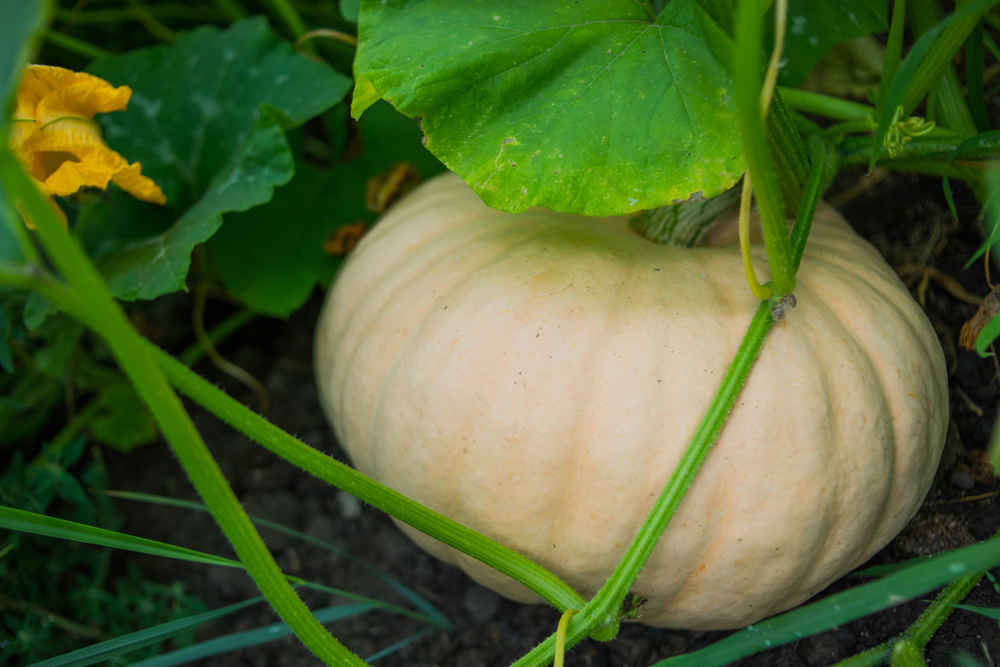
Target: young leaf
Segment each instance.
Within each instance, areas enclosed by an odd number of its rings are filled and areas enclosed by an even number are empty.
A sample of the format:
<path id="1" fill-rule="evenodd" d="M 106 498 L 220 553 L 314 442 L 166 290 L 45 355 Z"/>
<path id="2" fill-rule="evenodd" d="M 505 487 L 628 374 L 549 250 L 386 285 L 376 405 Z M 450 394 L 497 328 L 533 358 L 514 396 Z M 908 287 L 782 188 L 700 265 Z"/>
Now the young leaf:
<path id="1" fill-rule="evenodd" d="M 272 202 L 243 213 L 226 215 L 226 225 L 208 242 L 209 256 L 227 288 L 254 311 L 282 318 L 298 308 L 306 301 L 316 285 L 327 287 L 343 257 L 325 253 L 322 243 L 340 227 L 360 221 L 370 224 L 378 217 L 365 207 L 365 187 L 368 179 L 381 173 L 393 163 L 406 161 L 426 179 L 445 169 L 420 143 L 420 132 L 415 123 L 395 111 L 388 104 L 380 103 L 370 109 L 358 123 L 363 148 L 360 157 L 349 162 L 341 162 L 329 169 L 320 169 L 301 161 L 296 164 L 296 175 L 289 184 L 277 190 Z M 295 225 L 282 223 L 294 219 Z"/>
<path id="2" fill-rule="evenodd" d="M 710 198 L 730 187 L 743 171 L 742 149 L 735 121 L 731 79 L 713 55 L 687 0 L 672 0 L 655 20 L 644 5 L 630 0 L 584 0 L 568 5 L 511 0 L 500 5 L 472 4 L 458 0 L 423 0 L 401 4 L 363 0 L 355 71 L 357 83 L 351 112 L 356 118 L 381 96 L 407 116 L 420 118 L 428 149 L 461 177 L 492 207 L 516 213 L 536 205 L 567 212 L 607 215 L 652 208 L 696 197 Z"/>
<path id="3" fill-rule="evenodd" d="M 167 215 L 134 215 L 157 209 L 150 205 L 113 205 L 98 230 L 105 246 L 111 245 L 114 251 L 103 259 L 103 271 L 116 295 L 123 298 L 150 298 L 182 288 L 189 264 L 191 247 L 209 238 L 219 228 L 223 212 L 246 210 L 269 200 L 275 187 L 291 179 L 294 164 L 283 131 L 321 113 L 344 97 L 350 81 L 325 64 L 309 60 L 273 34 L 262 17 L 236 23 L 226 31 L 206 26 L 181 35 L 174 47 L 154 47 L 95 62 L 89 71 L 117 85 L 128 85 L 134 90 L 128 111 L 100 116 L 109 146 L 143 165 L 143 172 L 163 187 L 170 209 Z M 137 239 L 129 227 L 136 220 L 151 217 L 160 227 Z"/>
<path id="4" fill-rule="evenodd" d="M 818 2 L 814 0 L 789 0 L 785 51 L 787 60 L 779 75 L 779 84 L 792 87 L 797 86 L 815 66 L 826 52 L 836 45 L 864 34 L 883 32 L 887 29 L 887 0 L 839 0 L 835 2 Z"/>

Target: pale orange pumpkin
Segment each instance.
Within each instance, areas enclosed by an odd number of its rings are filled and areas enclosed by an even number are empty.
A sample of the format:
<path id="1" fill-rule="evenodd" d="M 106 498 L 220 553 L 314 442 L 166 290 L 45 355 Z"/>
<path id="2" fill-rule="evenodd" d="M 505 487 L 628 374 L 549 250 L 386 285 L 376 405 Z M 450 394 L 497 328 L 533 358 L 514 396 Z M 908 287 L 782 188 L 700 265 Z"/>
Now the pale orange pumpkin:
<path id="1" fill-rule="evenodd" d="M 631 230 L 625 217 L 601 219 L 535 210 L 516 215 L 491 210 L 456 176 L 445 174 L 406 197 L 357 245 L 328 296 L 315 341 L 316 367 L 324 408 L 356 468 L 448 517 L 474 528 L 542 564 L 589 598 L 604 583 L 665 483 L 710 402 L 756 310 L 736 248 L 680 248 L 652 243 Z M 800 603 L 876 553 L 912 518 L 932 482 L 944 440 L 948 416 L 945 362 L 932 327 L 890 267 L 833 209 L 820 206 L 797 280 L 797 305 L 771 332 L 718 440 L 632 590 L 647 598 L 641 621 L 656 626 L 709 629 L 741 627 Z M 541 600 L 523 585 L 404 525 L 417 544 L 509 598 L 529 603 Z M 756 251 L 757 266 L 766 265 L 762 250 Z"/>

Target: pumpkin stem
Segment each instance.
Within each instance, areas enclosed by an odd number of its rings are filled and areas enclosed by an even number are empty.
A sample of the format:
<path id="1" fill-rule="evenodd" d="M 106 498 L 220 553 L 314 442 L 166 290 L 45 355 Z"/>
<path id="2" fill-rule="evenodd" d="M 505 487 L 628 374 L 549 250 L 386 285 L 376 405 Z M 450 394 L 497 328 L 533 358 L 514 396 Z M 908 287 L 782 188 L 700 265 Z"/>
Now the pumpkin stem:
<path id="1" fill-rule="evenodd" d="M 695 247 L 701 245 L 719 221 L 725 219 L 736 204 L 739 190 L 734 187 L 708 200 L 702 199 L 694 199 L 641 212 L 630 220 L 629 224 L 631 228 L 646 239 L 659 244 L 681 247 Z"/>
<path id="2" fill-rule="evenodd" d="M 556 633 L 554 662 L 553 667 L 563 667 L 564 663 L 565 641 L 566 632 L 570 618 L 579 611 L 575 609 L 569 609 L 562 614 L 558 624 Z"/>

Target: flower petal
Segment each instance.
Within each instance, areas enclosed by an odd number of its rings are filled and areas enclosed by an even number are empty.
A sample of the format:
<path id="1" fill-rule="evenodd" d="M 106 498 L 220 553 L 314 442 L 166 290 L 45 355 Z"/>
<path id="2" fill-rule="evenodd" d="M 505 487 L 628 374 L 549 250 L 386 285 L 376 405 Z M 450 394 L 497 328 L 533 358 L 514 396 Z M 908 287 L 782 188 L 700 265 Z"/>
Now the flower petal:
<path id="1" fill-rule="evenodd" d="M 98 160 L 80 161 L 65 160 L 43 181 L 43 191 L 46 195 L 55 196 L 68 196 L 87 186 L 105 189 L 118 169 Z"/>
<path id="2" fill-rule="evenodd" d="M 48 196 L 69 196 L 85 186 L 107 189 L 109 181 L 113 181 L 125 191 L 142 200 L 163 205 L 167 202 L 162 190 L 150 179 L 141 175 L 141 165 L 137 163 L 130 165 L 127 160 L 105 145 L 93 114 L 125 109 L 132 92 L 127 86 L 115 87 L 103 79 L 57 67 L 28 66 L 22 74 L 9 142 L 12 151 L 28 170 L 42 192 Z"/>
<path id="3" fill-rule="evenodd" d="M 123 190 L 140 200 L 161 205 L 166 204 L 166 198 L 161 189 L 152 179 L 141 175 L 141 164 L 137 162 L 116 172 L 112 177 L 112 181 Z"/>
<path id="4" fill-rule="evenodd" d="M 28 166 L 32 162 L 30 151 L 25 148 L 25 144 L 30 142 L 30 140 L 37 130 L 37 123 L 30 120 L 14 119 L 10 126 L 8 138 L 8 145 L 15 157 L 24 165 Z"/>
<path id="5" fill-rule="evenodd" d="M 64 68 L 34 65 L 24 68 L 17 92 L 15 111 L 12 119 L 36 119 L 36 109 L 40 101 L 51 92 L 61 87 L 66 80 L 74 76 L 75 72 Z"/>
<path id="6" fill-rule="evenodd" d="M 64 81 L 62 87 L 51 92 L 39 101 L 35 112 L 37 120 L 44 124 L 65 117 L 72 117 L 92 119 L 96 113 L 103 113 L 125 109 L 133 91 L 128 86 L 114 87 L 106 81 L 85 73 L 75 73 L 72 77 Z"/>

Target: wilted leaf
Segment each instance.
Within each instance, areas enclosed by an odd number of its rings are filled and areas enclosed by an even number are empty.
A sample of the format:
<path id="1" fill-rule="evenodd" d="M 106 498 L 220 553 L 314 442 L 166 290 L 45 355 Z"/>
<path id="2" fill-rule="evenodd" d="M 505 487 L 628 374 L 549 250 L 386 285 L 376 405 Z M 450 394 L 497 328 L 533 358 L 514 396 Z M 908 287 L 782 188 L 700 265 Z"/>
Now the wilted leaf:
<path id="1" fill-rule="evenodd" d="M 987 347 L 1000 335 L 1000 320 L 997 316 L 1000 311 L 1000 285 L 992 290 L 979 307 L 973 317 L 962 326 L 959 343 L 963 347 L 970 350 L 976 349 L 982 357 Z"/>

